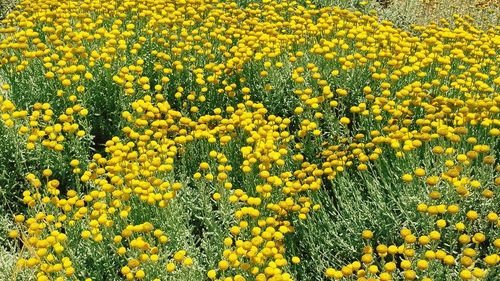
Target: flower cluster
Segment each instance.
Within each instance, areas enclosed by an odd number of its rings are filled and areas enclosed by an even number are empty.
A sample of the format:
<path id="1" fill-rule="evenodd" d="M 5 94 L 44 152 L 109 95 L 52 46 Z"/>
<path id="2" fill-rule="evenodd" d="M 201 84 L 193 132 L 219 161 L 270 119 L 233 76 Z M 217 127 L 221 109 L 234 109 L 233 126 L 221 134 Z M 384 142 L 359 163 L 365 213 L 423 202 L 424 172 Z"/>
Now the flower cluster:
<path id="1" fill-rule="evenodd" d="M 15 141 L 20 158 L 21 165 L 10 176 L 26 188 L 21 197 L 26 206 L 13 218 L 17 225 L 8 235 L 19 242 L 19 258 L 16 271 L 31 271 L 37 280 L 227 280 L 320 280 L 327 278 L 354 280 L 440 280 L 450 277 L 468 280 L 487 278 L 498 273 L 500 242 L 498 213 L 500 110 L 498 49 L 500 45 L 500 28 L 477 29 L 470 20 L 457 17 L 452 24 L 417 26 L 406 32 L 374 16 L 337 7 L 318 7 L 309 1 L 262 1 L 245 4 L 216 0 L 24 1 L 1 22 L 0 73 L 3 82 L 0 97 L 0 132 Z M 363 240 L 349 246 L 361 254 L 347 257 L 324 249 L 312 252 L 313 244 L 298 238 L 309 222 L 313 240 L 320 241 L 327 232 L 347 220 L 338 204 L 350 204 L 351 197 L 336 194 L 338 179 L 360 182 L 365 191 L 351 190 L 366 202 L 393 200 L 399 204 L 385 213 L 354 214 L 368 221 L 362 233 Z M 370 230 L 370 221 L 390 217 L 397 224 Z M 385 189 L 371 183 L 386 180 L 398 189 Z M 376 231 L 397 228 L 402 230 L 387 237 Z M 311 259 L 322 259 L 324 264 L 310 264 Z"/>

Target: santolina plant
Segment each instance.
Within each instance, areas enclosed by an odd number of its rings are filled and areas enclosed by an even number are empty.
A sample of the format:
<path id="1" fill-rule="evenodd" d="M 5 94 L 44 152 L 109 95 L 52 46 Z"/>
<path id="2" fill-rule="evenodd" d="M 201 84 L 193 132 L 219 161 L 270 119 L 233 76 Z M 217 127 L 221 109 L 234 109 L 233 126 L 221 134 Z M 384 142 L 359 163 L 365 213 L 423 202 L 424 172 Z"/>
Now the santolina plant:
<path id="1" fill-rule="evenodd" d="M 499 274 L 500 225 L 498 217 L 500 108 L 498 64 L 500 37 L 498 25 L 479 30 L 468 18 L 457 17 L 453 23 L 430 24 L 403 31 L 390 22 L 368 14 L 332 6 L 318 7 L 307 1 L 262 1 L 242 4 L 217 0 L 57 1 L 23 1 L 2 21 L 0 51 L 1 98 L 0 189 L 12 224 L 2 234 L 1 244 L 14 246 L 17 256 L 16 267 L 5 274 L 7 280 L 23 280 L 29 276 L 36 280 L 349 280 L 494 280 Z"/>

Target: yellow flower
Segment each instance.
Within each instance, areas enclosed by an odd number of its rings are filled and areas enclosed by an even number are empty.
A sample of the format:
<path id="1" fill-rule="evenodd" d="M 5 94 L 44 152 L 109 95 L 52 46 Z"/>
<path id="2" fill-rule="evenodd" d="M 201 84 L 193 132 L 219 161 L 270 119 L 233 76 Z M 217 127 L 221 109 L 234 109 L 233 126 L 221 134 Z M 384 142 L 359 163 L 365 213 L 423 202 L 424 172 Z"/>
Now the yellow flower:
<path id="1" fill-rule="evenodd" d="M 461 271 L 459 275 L 462 280 L 468 280 L 472 279 L 472 274 L 469 270 L 465 269 Z"/>
<path id="2" fill-rule="evenodd" d="M 373 232 L 369 230 L 363 230 L 362 234 L 362 238 L 365 239 L 371 239 L 373 236 Z"/>
<path id="3" fill-rule="evenodd" d="M 340 118 L 340 123 L 344 125 L 347 125 L 351 122 L 349 118 L 345 117 L 341 117 L 343 118 Z"/>
<path id="4" fill-rule="evenodd" d="M 413 179 L 413 177 L 409 174 L 405 174 L 402 176 L 402 180 L 405 182 L 407 182 L 407 183 L 412 181 Z"/>
<path id="5" fill-rule="evenodd" d="M 145 274 L 144 270 L 140 269 L 142 270 L 138 270 L 135 275 L 136 278 L 139 279 L 144 279 L 146 274 Z"/>
<path id="6" fill-rule="evenodd" d="M 207 272 L 207 276 L 209 279 L 214 280 L 216 278 L 217 274 L 215 270 L 212 269 Z"/>
<path id="7" fill-rule="evenodd" d="M 168 272 L 172 272 L 176 269 L 176 265 L 173 263 L 171 262 L 166 265 L 166 269 Z"/>

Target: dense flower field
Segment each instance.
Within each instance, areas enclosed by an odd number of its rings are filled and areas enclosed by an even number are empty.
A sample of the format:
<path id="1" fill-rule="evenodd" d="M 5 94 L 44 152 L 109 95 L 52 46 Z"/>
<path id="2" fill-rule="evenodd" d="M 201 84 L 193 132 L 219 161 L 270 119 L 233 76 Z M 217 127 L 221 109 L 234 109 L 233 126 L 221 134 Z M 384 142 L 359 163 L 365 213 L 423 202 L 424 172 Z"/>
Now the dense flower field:
<path id="1" fill-rule="evenodd" d="M 0 273 L 0 280 L 277 280 L 496 280 L 500 274 L 500 162 L 500 26 L 478 29 L 471 18 L 456 16 L 454 21 L 401 29 L 368 13 L 326 6 L 317 7 L 308 1 L 128 0 L 23 0 L 0 24 L 0 46 L 0 209 L 11 223 L 0 235 L 0 245 L 14 250 L 18 258 L 14 267 Z"/>

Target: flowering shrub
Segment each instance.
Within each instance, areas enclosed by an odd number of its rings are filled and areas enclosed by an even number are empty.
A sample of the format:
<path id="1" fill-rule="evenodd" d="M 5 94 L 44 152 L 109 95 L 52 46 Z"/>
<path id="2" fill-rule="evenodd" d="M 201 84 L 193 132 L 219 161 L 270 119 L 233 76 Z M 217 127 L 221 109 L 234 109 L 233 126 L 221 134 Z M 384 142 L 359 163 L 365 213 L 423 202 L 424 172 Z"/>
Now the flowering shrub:
<path id="1" fill-rule="evenodd" d="M 500 82 L 499 63 L 500 28 L 478 29 L 469 20 L 458 17 L 452 24 L 416 26 L 409 32 L 371 15 L 330 6 L 318 7 L 307 1 L 263 1 L 242 4 L 216 0 L 24 1 L 2 21 L 0 51 L 2 85 L 0 135 L 0 189 L 8 199 L 3 208 L 15 208 L 14 225 L 6 234 L 19 250 L 16 267 L 8 278 L 30 275 L 37 280 L 292 280 L 417 280 L 493 280 L 500 274 L 499 189 Z"/>

